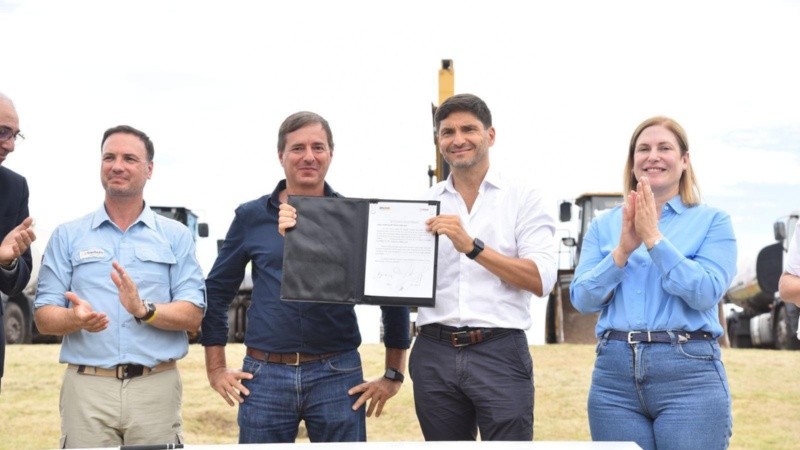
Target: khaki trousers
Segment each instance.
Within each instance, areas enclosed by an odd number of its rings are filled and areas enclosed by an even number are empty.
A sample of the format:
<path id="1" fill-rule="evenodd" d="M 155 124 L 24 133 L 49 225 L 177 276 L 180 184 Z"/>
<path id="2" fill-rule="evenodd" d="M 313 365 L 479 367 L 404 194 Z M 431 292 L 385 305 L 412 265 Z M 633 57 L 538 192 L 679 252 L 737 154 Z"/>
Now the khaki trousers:
<path id="1" fill-rule="evenodd" d="M 78 373 L 73 366 L 66 370 L 63 380 L 60 399 L 61 429 L 61 448 L 116 447 L 121 445 L 183 443 L 181 417 L 182 383 L 178 369 L 173 369 L 125 380 L 110 377 Z"/>

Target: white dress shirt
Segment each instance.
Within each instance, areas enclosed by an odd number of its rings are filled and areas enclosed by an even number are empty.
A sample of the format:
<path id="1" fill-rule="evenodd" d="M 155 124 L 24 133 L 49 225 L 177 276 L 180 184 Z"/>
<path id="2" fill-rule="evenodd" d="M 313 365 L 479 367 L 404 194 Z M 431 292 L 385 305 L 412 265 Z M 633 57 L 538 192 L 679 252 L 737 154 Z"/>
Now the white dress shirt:
<path id="1" fill-rule="evenodd" d="M 485 246 L 509 257 L 529 259 L 537 265 L 543 288 L 543 295 L 547 295 L 555 284 L 557 269 L 555 231 L 555 221 L 549 213 L 541 194 L 526 183 L 504 178 L 490 168 L 479 188 L 477 199 L 469 213 L 464 201 L 453 185 L 452 177 L 431 187 L 428 198 L 441 201 L 440 215 L 459 215 L 462 224 L 469 235 L 484 242 Z M 436 299 L 435 307 L 419 307 L 417 325 L 436 323 L 449 326 L 495 327 L 527 330 L 531 325 L 530 305 L 532 293 L 509 285 L 480 265 L 455 249 L 450 239 L 443 235 L 439 239 Z"/>

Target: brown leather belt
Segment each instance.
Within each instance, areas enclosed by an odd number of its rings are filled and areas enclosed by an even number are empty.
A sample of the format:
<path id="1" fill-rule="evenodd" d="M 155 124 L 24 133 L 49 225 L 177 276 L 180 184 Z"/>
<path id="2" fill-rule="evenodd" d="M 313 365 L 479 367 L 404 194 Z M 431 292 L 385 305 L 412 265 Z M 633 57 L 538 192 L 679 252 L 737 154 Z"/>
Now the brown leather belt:
<path id="1" fill-rule="evenodd" d="M 146 366 L 135 364 L 122 364 L 112 368 L 104 368 L 92 366 L 69 364 L 68 369 L 74 369 L 80 374 L 107 377 L 113 377 L 121 380 L 135 378 L 141 376 L 145 376 L 177 368 L 176 361 L 168 361 L 151 368 Z"/>
<path id="2" fill-rule="evenodd" d="M 419 332 L 424 335 L 451 343 L 455 347 L 462 347 L 476 344 L 502 336 L 516 330 L 504 328 L 478 328 L 466 327 L 458 328 L 434 324 L 428 324 L 418 328 Z"/>
<path id="3" fill-rule="evenodd" d="M 280 353 L 267 353 L 257 349 L 248 347 L 246 351 L 247 355 L 253 358 L 264 362 L 297 366 L 300 364 L 327 359 L 340 353 L 341 352 L 333 352 L 318 354 L 300 353 L 300 352 L 284 354 Z"/>

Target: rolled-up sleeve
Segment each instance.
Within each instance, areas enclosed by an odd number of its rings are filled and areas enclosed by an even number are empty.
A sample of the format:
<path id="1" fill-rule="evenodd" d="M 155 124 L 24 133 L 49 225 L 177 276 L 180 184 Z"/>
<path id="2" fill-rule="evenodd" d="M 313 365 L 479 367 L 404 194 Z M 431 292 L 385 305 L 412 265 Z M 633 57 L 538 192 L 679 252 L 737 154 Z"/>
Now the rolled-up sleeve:
<path id="1" fill-rule="evenodd" d="M 524 206 L 520 211 L 520 219 L 517 223 L 515 233 L 517 237 L 519 257 L 533 261 L 537 267 L 541 281 L 543 290 L 542 296 L 547 296 L 555 284 L 557 276 L 557 247 L 555 237 L 555 219 L 545 210 L 543 198 L 535 191 L 531 191 L 525 200 Z"/>
<path id="2" fill-rule="evenodd" d="M 196 250 L 193 236 L 188 229 L 183 229 L 177 238 L 177 242 L 174 247 L 175 249 L 176 263 L 170 270 L 170 288 L 172 296 L 172 301 L 187 301 L 206 311 L 206 290 L 202 270 L 196 255 Z"/>

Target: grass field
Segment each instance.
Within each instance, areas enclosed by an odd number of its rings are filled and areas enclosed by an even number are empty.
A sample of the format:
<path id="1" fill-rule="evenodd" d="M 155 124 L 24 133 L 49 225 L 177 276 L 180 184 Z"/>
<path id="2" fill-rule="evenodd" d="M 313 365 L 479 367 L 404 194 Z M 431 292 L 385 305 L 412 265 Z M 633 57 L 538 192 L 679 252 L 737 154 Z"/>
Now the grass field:
<path id="1" fill-rule="evenodd" d="M 733 396 L 734 430 L 731 449 L 783 449 L 798 448 L 800 440 L 800 373 L 800 352 L 734 349 L 724 349 L 723 354 Z M 7 347 L 6 370 L 0 397 L 0 449 L 31 449 L 54 448 L 58 445 L 59 432 L 58 397 L 64 366 L 58 363 L 59 345 L 13 345 Z M 535 439 L 546 441 L 573 440 L 589 440 L 586 412 L 586 401 L 594 356 L 594 347 L 589 345 L 550 345 L 531 347 L 535 368 Z M 183 411 L 185 435 L 190 444 L 237 443 L 236 408 L 228 406 L 209 386 L 205 375 L 203 349 L 198 345 L 192 345 L 188 356 L 179 364 L 184 384 L 184 400 Z M 399 394 L 388 403 L 381 418 L 368 418 L 368 438 L 373 441 L 418 441 L 422 439 L 414 412 L 411 383 L 408 379 Z M 361 348 L 367 377 L 377 376 L 383 372 L 383 349 L 378 345 L 365 345 Z M 244 351 L 243 345 L 228 345 L 228 362 L 239 365 Z"/>

